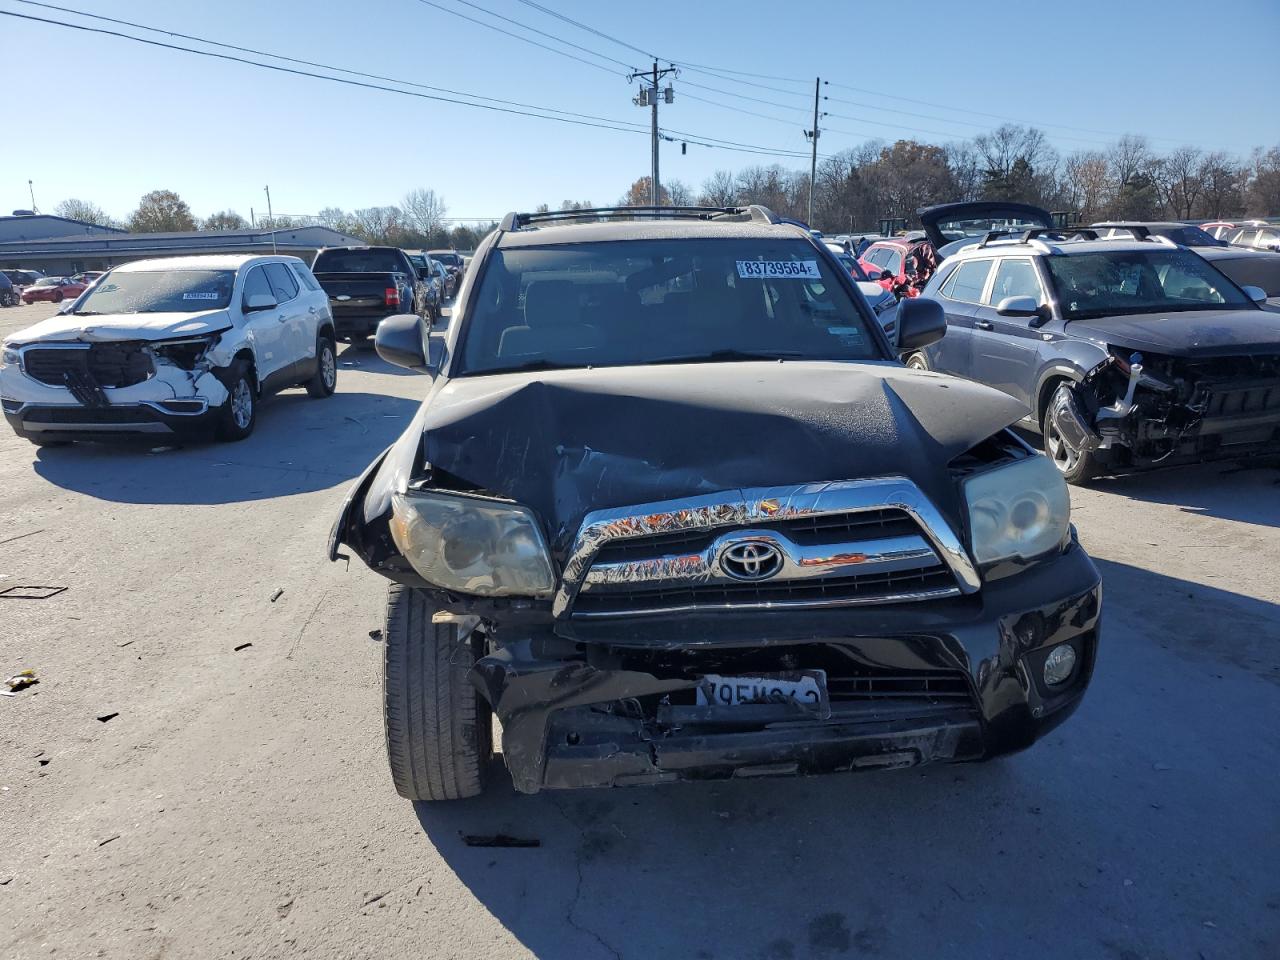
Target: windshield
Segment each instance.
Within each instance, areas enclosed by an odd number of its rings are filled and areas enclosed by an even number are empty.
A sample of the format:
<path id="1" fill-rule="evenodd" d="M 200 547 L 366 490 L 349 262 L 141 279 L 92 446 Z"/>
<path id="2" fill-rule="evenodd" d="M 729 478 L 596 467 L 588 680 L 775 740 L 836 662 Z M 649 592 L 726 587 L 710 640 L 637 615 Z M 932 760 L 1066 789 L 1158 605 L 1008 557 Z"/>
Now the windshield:
<path id="1" fill-rule="evenodd" d="M 1196 226 L 1188 226 L 1175 228 L 1164 229 L 1157 232 L 1177 243 L 1187 246 L 1217 246 L 1224 247 L 1229 245 L 1225 241 L 1217 239 L 1201 228 Z"/>
<path id="2" fill-rule="evenodd" d="M 869 282 L 871 279 L 863 269 L 858 260 L 849 254 L 845 253 L 835 254 L 837 260 L 848 270 L 855 281 Z"/>
<path id="3" fill-rule="evenodd" d="M 75 314 L 107 314 L 172 312 L 188 313 L 225 308 L 229 305 L 236 272 L 228 270 L 191 270 L 187 271 L 160 271 L 116 272 L 109 274 L 87 292 L 79 304 Z"/>
<path id="4" fill-rule="evenodd" d="M 448 266 L 461 266 L 462 259 L 457 253 L 439 253 L 433 252 L 429 254 L 430 257 L 439 261 Z"/>
<path id="5" fill-rule="evenodd" d="M 32 286 L 38 287 L 57 286 L 65 282 L 62 278 L 43 278 L 36 281 Z"/>
<path id="6" fill-rule="evenodd" d="M 1179 312 L 1227 307 L 1248 307 L 1254 305 L 1230 280 L 1197 255 L 1189 251 L 1168 248 L 1157 250 L 1104 252 L 1044 257 L 1064 317 L 1069 320 L 1118 314 Z"/>
<path id="7" fill-rule="evenodd" d="M 389 249 L 339 250 L 322 250 L 317 256 L 312 267 L 313 272 L 348 273 L 352 272 L 373 273 L 403 272 L 403 265 L 397 251 Z"/>
<path id="8" fill-rule="evenodd" d="M 486 267 L 461 347 L 462 373 L 489 373 L 531 368 L 611 366 L 667 362 L 750 359 L 881 360 L 880 344 L 825 258 L 802 240 L 695 240 L 630 241 L 495 251 Z"/>

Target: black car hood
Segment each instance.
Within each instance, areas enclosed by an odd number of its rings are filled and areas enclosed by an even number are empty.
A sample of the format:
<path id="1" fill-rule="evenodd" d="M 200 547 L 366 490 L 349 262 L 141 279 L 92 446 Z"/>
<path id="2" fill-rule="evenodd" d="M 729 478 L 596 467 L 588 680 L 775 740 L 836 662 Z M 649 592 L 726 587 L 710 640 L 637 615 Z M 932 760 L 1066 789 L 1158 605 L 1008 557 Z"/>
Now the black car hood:
<path id="1" fill-rule="evenodd" d="M 1121 315 L 1070 321 L 1066 325 L 1067 333 L 1128 349 L 1144 350 L 1175 357 L 1196 358 L 1236 355 L 1280 354 L 1280 319 L 1274 312 L 1253 308 L 1194 311 L 1181 313 Z"/>
<path id="2" fill-rule="evenodd" d="M 945 466 L 949 461 L 1020 417 L 1024 411 L 1016 401 L 987 387 L 886 363 L 750 362 L 629 367 L 464 377 L 442 384 L 429 398 L 414 425 L 422 430 L 424 460 L 435 468 L 531 507 L 544 519 L 558 554 L 566 549 L 588 511 L 739 488 L 894 475 L 908 476 L 959 527 L 959 493 Z M 366 517 L 381 510 L 366 501 Z"/>

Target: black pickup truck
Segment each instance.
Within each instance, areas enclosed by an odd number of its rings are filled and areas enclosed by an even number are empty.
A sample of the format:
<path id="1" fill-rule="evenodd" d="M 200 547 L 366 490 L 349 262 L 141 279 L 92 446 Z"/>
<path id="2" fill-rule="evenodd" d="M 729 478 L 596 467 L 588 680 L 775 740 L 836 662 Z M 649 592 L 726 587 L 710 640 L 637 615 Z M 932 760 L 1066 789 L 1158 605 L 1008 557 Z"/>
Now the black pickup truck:
<path id="1" fill-rule="evenodd" d="M 405 253 L 398 248 L 366 246 L 325 248 L 319 251 L 312 265 L 312 271 L 329 299 L 338 337 L 352 342 L 363 341 L 375 332 L 378 324 L 388 316 L 409 313 L 431 320 L 429 303 L 425 287 Z"/>

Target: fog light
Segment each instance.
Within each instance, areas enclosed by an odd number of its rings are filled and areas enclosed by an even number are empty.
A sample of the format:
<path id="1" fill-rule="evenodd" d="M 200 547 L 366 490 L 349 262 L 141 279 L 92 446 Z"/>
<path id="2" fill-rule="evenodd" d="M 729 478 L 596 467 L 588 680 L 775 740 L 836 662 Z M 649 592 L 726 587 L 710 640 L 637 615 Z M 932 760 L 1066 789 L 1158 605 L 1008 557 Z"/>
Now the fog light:
<path id="1" fill-rule="evenodd" d="M 1075 666 L 1076 654 L 1071 644 L 1062 644 L 1053 648 L 1046 658 L 1043 671 L 1044 680 L 1049 685 L 1057 685 L 1066 681 L 1071 675 Z"/>

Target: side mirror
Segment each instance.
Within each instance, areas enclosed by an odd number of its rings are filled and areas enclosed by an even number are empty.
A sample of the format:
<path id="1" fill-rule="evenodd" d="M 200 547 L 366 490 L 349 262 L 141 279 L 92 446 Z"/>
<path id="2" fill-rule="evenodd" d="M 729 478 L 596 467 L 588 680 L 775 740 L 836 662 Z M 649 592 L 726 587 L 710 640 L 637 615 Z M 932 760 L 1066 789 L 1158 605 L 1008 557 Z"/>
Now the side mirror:
<path id="1" fill-rule="evenodd" d="M 897 277 L 892 271 L 885 269 L 880 274 L 878 278 L 880 280 L 893 280 Z"/>
<path id="2" fill-rule="evenodd" d="M 1242 290 L 1249 299 L 1256 303 L 1264 303 L 1267 299 L 1267 294 L 1264 289 L 1253 285 L 1242 286 Z"/>
<path id="3" fill-rule="evenodd" d="M 267 294 L 253 294 L 245 300 L 243 308 L 243 313 L 250 313 L 273 309 L 277 307 L 278 303 L 274 296 Z"/>
<path id="4" fill-rule="evenodd" d="M 442 363 L 443 343 L 437 340 L 428 344 L 428 330 L 417 314 L 399 314 L 384 319 L 377 327 L 374 344 L 376 352 L 385 361 L 411 370 L 428 373 L 433 378 Z"/>
<path id="5" fill-rule="evenodd" d="M 929 345 L 941 339 L 946 331 L 946 318 L 941 304 L 934 300 L 921 297 L 901 299 L 898 309 L 898 348 L 902 353 Z"/>
<path id="6" fill-rule="evenodd" d="M 1028 317 L 1038 315 L 1040 306 L 1036 298 L 1025 295 L 1004 297 L 996 307 L 997 314 L 1002 316 L 1017 317 Z"/>

